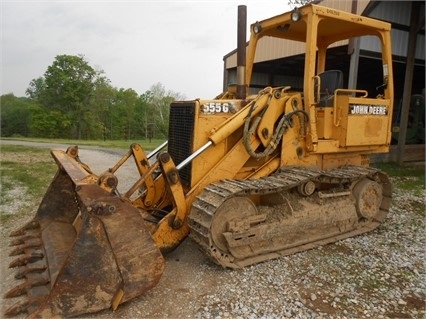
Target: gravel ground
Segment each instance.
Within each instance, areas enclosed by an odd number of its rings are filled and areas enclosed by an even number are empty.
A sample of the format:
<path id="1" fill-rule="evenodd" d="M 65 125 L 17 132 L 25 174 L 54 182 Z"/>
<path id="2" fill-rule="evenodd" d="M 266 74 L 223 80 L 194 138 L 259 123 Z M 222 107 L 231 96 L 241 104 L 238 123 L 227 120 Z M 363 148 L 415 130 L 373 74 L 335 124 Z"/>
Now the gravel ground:
<path id="1" fill-rule="evenodd" d="M 392 178 L 394 185 L 393 205 L 385 222 L 373 232 L 308 251 L 255 265 L 239 270 L 228 270 L 215 265 L 208 260 L 188 238 L 173 252 L 166 256 L 167 266 L 159 284 L 145 295 L 121 306 L 114 312 L 107 310 L 99 313 L 83 316 L 87 318 L 312 318 L 426 318 L 425 297 L 426 293 L 425 268 L 425 190 L 403 191 L 397 187 L 402 178 Z M 97 172 L 101 172 L 113 163 L 118 156 L 95 150 L 81 150 L 81 158 Z M 6 269 L 10 257 L 1 260 L 2 293 L 14 286 L 13 271 Z M 13 220 L 1 229 L 2 245 L 2 257 L 6 254 L 7 233 L 23 221 Z M 2 302 L 11 305 L 10 300 Z"/>

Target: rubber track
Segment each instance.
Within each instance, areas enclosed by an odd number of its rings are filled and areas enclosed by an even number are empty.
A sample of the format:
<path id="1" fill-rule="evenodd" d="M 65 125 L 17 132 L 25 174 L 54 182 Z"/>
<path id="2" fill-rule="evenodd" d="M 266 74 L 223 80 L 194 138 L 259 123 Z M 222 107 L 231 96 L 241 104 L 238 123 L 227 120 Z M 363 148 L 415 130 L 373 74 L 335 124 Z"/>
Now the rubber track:
<path id="1" fill-rule="evenodd" d="M 292 254 L 354 236 L 370 231 L 379 226 L 388 213 L 391 199 L 391 187 L 387 175 L 375 168 L 360 166 L 345 166 L 340 168 L 325 171 L 320 169 L 305 167 L 287 167 L 279 170 L 271 176 L 248 180 L 223 180 L 207 186 L 193 203 L 189 217 L 190 236 L 214 262 L 225 267 L 240 268 L 259 262 Z M 239 196 L 263 195 L 287 191 L 309 181 L 340 185 L 346 183 L 352 183 L 365 177 L 381 182 L 383 189 L 383 198 L 379 213 L 374 220 L 362 223 L 354 230 L 332 237 L 275 252 L 243 259 L 236 259 L 230 255 L 219 251 L 215 245 L 211 236 L 210 229 L 216 211 L 228 198 Z"/>

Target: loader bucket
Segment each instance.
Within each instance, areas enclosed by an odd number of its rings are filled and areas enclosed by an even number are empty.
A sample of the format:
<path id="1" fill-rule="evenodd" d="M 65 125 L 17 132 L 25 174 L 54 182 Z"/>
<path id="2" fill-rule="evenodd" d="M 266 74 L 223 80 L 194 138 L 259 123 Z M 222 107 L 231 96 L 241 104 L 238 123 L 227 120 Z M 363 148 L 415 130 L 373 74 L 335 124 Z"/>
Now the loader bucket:
<path id="1" fill-rule="evenodd" d="M 27 312 L 30 318 L 69 317 L 95 312 L 111 307 L 115 309 L 118 305 L 142 294 L 157 284 L 164 269 L 164 259 L 154 242 L 139 211 L 127 201 L 99 186 L 96 182 L 96 177 L 77 161 L 63 151 L 51 151 L 59 168 L 41 203 L 34 219 L 10 235 L 14 237 L 12 244 L 15 248 L 10 255 L 18 255 L 9 267 L 20 267 L 15 278 L 24 279 L 23 283 L 8 292 L 5 297 L 15 297 L 27 294 L 26 298 L 6 310 L 5 314 L 11 316 L 16 315 L 21 312 Z"/>

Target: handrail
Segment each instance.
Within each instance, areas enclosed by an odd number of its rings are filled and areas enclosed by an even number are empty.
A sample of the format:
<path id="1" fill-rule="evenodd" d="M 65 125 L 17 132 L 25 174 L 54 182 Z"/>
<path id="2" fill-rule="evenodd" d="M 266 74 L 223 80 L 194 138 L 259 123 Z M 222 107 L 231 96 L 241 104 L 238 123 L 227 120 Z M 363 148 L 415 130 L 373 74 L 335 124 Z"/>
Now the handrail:
<path id="1" fill-rule="evenodd" d="M 335 95 L 339 94 L 340 93 L 345 93 L 349 94 L 353 93 L 357 94 L 358 93 L 363 93 L 365 94 L 359 97 L 367 98 L 366 97 L 368 96 L 368 92 L 366 90 L 352 89 L 336 89 L 335 91 Z"/>

